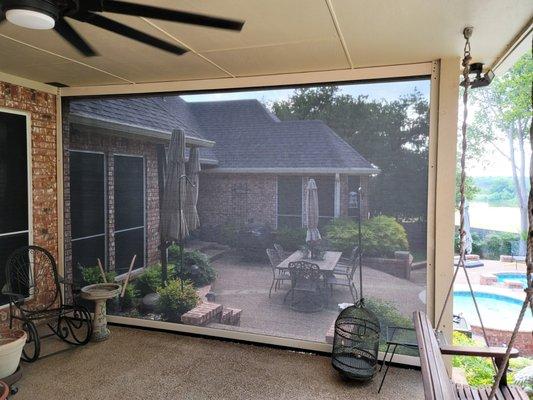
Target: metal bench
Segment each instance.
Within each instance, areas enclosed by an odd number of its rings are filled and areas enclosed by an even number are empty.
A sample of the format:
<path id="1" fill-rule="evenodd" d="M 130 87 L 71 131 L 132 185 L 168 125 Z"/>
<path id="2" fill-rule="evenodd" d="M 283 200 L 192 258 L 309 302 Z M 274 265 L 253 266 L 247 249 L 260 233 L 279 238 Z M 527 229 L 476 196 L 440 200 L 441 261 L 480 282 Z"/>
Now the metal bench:
<path id="1" fill-rule="evenodd" d="M 457 355 L 487 357 L 495 358 L 497 366 L 505 353 L 506 348 L 490 347 L 466 347 L 447 345 L 440 345 L 429 320 L 423 312 L 417 311 L 413 317 L 418 344 L 423 382 L 425 399 L 446 400 L 467 400 L 487 400 L 492 389 L 488 387 L 473 388 L 467 385 L 453 383 L 448 376 L 442 355 Z M 528 400 L 528 396 L 523 389 L 517 386 L 506 386 L 505 373 L 494 398 L 500 400 Z M 518 351 L 513 349 L 510 357 L 518 357 Z"/>

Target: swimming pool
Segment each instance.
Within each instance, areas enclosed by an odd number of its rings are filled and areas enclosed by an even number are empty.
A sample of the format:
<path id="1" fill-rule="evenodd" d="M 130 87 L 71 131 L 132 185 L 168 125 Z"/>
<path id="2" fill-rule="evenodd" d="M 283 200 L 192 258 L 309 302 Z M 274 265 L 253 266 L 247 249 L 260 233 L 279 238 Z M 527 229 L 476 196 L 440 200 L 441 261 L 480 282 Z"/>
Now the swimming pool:
<path id="1" fill-rule="evenodd" d="M 512 330 L 514 327 L 522 306 L 522 300 L 497 294 L 481 292 L 475 292 L 476 298 L 484 324 L 488 328 L 503 330 Z M 479 326 L 480 324 L 470 292 L 466 291 L 454 291 L 454 301 L 453 308 L 454 314 L 462 314 L 466 319 L 469 324 Z M 530 312 L 526 311 L 520 330 L 533 330 L 533 318 Z"/>
<path id="2" fill-rule="evenodd" d="M 525 288 L 527 284 L 526 275 L 525 273 L 501 272 L 503 273 L 496 273 L 495 275 L 497 276 L 498 282 L 503 283 L 506 281 L 514 281 L 522 283 L 522 286 Z"/>

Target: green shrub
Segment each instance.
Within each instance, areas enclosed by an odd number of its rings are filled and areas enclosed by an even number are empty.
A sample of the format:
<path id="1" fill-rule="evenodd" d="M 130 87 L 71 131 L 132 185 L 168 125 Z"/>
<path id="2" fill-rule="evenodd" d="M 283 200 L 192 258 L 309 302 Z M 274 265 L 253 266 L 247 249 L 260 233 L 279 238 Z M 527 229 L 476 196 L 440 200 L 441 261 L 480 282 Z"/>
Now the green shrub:
<path id="1" fill-rule="evenodd" d="M 287 251 L 294 251 L 298 249 L 305 244 L 306 236 L 306 229 L 300 228 L 301 229 L 285 228 L 279 228 L 275 233 L 275 243 L 279 244 Z"/>
<path id="2" fill-rule="evenodd" d="M 326 228 L 326 237 L 334 250 L 341 251 L 346 254 L 350 254 L 354 246 L 356 246 L 358 241 L 358 225 L 356 221 L 349 219 L 334 219 Z"/>
<path id="3" fill-rule="evenodd" d="M 237 243 L 237 238 L 238 226 L 232 223 L 224 223 L 219 228 L 219 232 L 218 237 L 220 243 L 231 247 L 235 247 Z"/>
<path id="4" fill-rule="evenodd" d="M 460 356 L 454 356 L 452 363 L 454 367 L 463 369 L 465 373 L 468 384 L 473 386 L 492 385 L 494 376 L 494 371 L 491 360 L 487 358 Z M 476 346 L 476 341 L 470 338 L 463 333 L 455 331 L 453 333 L 453 345 L 470 346 Z"/>
<path id="5" fill-rule="evenodd" d="M 482 257 L 483 257 L 484 253 L 483 247 L 484 243 L 483 239 L 479 233 L 475 232 L 471 232 L 472 240 L 472 254 L 476 254 Z M 456 229 L 455 233 L 454 242 L 454 249 L 456 254 L 459 254 L 459 233 L 457 229 Z"/>
<path id="6" fill-rule="evenodd" d="M 231 222 L 227 222 L 222 224 L 216 225 L 205 225 L 201 227 L 200 232 L 200 236 L 201 240 L 209 242 L 214 242 L 218 243 L 232 247 L 235 247 L 237 243 L 237 233 L 239 229 L 238 225 Z"/>
<path id="7" fill-rule="evenodd" d="M 380 322 L 382 330 L 384 330 L 389 326 L 393 326 L 404 327 L 409 328 L 413 326 L 411 319 L 407 316 L 403 314 L 397 309 L 395 305 L 389 302 L 377 299 L 365 299 L 365 303 L 366 307 L 376 315 Z"/>
<path id="8" fill-rule="evenodd" d="M 98 266 L 91 267 L 86 267 L 82 269 L 82 277 L 85 285 L 97 284 L 98 283 L 103 283 L 104 281 Z M 105 272 L 107 282 L 113 282 L 116 276 L 116 272 Z"/>
<path id="9" fill-rule="evenodd" d="M 169 281 L 165 287 L 161 287 L 156 291 L 160 296 L 158 300 L 157 307 L 158 312 L 162 314 L 164 320 L 176 322 L 180 320 L 181 315 L 194 308 L 199 302 L 199 298 L 191 282 L 183 282 L 177 278 L 173 280 Z"/>
<path id="10" fill-rule="evenodd" d="M 377 216 L 363 222 L 361 229 L 362 231 L 362 251 L 365 256 L 370 257 L 393 257 L 395 251 L 408 250 L 409 246 L 406 232 L 403 226 L 392 217 L 384 216 Z M 356 221 L 347 219 L 336 219 L 326 227 L 326 237 L 333 248 L 346 254 L 350 253 L 353 247 L 357 245 L 358 239 L 358 226 Z"/>
<path id="11" fill-rule="evenodd" d="M 143 297 L 151 293 L 155 293 L 162 285 L 162 268 L 160 264 L 158 264 L 146 268 L 144 272 L 137 277 L 133 282 L 137 291 L 138 291 L 140 297 Z M 170 263 L 167 268 L 169 276 L 171 276 L 175 267 Z"/>
<path id="12" fill-rule="evenodd" d="M 480 386 L 492 385 L 494 381 L 494 369 L 490 358 L 463 356 L 454 356 L 452 363 L 454 367 L 461 368 L 465 373 L 468 384 L 475 387 Z M 533 364 L 533 360 L 526 358 L 521 357 L 510 360 L 508 375 L 509 384 L 514 382 L 514 374 L 521 369 Z M 461 332 L 453 331 L 453 344 L 463 346 L 478 346 L 483 345 Z"/>
<path id="13" fill-rule="evenodd" d="M 410 318 L 399 311 L 394 304 L 378 299 L 373 298 L 369 299 L 365 299 L 365 304 L 368 310 L 370 310 L 378 319 L 381 325 L 380 346 L 380 351 L 385 351 L 386 345 L 386 337 L 387 327 L 393 327 L 391 326 L 399 327 L 412 328 L 413 324 Z M 418 354 L 416 350 L 408 349 L 401 349 L 402 354 L 417 356 Z M 414 333 L 410 333 L 411 337 Z M 397 351 L 400 352 L 400 347 Z"/>
<path id="14" fill-rule="evenodd" d="M 176 266 L 174 270 L 176 277 L 185 280 L 192 282 L 197 287 L 201 287 L 213 282 L 216 278 L 216 272 L 210 263 L 208 257 L 203 253 L 197 250 L 191 251 L 184 251 L 183 262 L 184 260 L 184 267 L 180 269 L 181 261 L 179 246 L 174 245 L 169 247 L 168 252 L 169 262 L 172 262 Z M 191 267 L 195 264 L 198 268 L 194 273 Z"/>
<path id="15" fill-rule="evenodd" d="M 119 303 L 122 310 L 128 310 L 136 306 L 139 298 L 139 292 L 133 283 L 134 282 L 130 282 L 127 286 L 123 297 L 119 297 Z"/>
<path id="16" fill-rule="evenodd" d="M 483 246 L 484 250 L 484 255 L 488 258 L 495 259 L 499 259 L 499 255 L 508 255 L 512 254 L 512 244 L 520 240 L 520 236 L 517 234 L 506 232 L 501 232 L 497 233 L 494 233 L 487 235 L 484 241 Z"/>

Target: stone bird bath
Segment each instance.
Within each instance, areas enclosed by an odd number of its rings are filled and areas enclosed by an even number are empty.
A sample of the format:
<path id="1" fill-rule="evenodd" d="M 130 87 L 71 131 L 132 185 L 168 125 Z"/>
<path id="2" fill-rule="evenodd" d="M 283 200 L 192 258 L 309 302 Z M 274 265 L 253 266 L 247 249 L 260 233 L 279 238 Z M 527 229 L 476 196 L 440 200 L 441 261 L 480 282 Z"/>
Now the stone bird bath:
<path id="1" fill-rule="evenodd" d="M 94 301 L 95 305 L 92 340 L 95 341 L 101 341 L 106 340 L 109 336 L 109 329 L 107 328 L 106 301 L 119 295 L 121 289 L 121 285 L 114 283 L 100 283 L 86 286 L 81 289 L 81 297 L 87 300 Z"/>

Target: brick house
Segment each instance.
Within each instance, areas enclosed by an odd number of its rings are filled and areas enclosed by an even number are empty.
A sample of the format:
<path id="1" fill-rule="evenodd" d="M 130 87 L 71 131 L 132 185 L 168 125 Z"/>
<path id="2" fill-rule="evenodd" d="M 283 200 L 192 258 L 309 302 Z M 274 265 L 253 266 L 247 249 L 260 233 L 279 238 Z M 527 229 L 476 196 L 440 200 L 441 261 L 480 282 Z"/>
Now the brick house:
<path id="1" fill-rule="evenodd" d="M 5 283 L 5 274 L 3 267 L 10 253 L 19 247 L 33 244 L 47 248 L 54 257 L 58 258 L 58 212 L 57 203 L 58 195 L 56 162 L 57 158 L 56 135 L 56 95 L 0 81 L 0 202 L 1 206 L 0 223 L 0 289 Z M 7 296 L 0 295 L 0 328 L 7 326 L 9 309 Z M 28 301 L 42 303 L 40 296 L 46 295 L 46 288 L 51 286 L 51 282 L 44 279 L 38 282 L 40 289 L 36 295 Z"/>
<path id="2" fill-rule="evenodd" d="M 370 175 L 378 173 L 377 169 L 321 121 L 281 121 L 256 100 L 246 100 L 188 103 L 177 96 L 145 96 L 132 98 L 74 100 L 65 106 L 64 115 L 68 115 L 63 126 L 65 197 L 65 269 L 76 274 L 79 266 L 94 265 L 97 256 L 111 269 L 121 273 L 126 269 L 133 254 L 137 254 L 136 268 L 158 262 L 160 184 L 162 176 L 159 172 L 164 164 L 164 151 L 173 129 L 177 127 L 185 131 L 187 147 L 199 146 L 202 171 L 200 175 L 198 210 L 203 230 L 226 224 L 241 225 L 251 222 L 265 224 L 273 228 L 301 227 L 305 219 L 303 202 L 307 179 L 313 177 L 318 184 L 320 219 L 323 224 L 336 217 L 352 215 L 356 212 L 353 193 L 359 186 L 366 187 Z M 361 203 L 363 214 L 367 213 L 367 197 Z"/>

